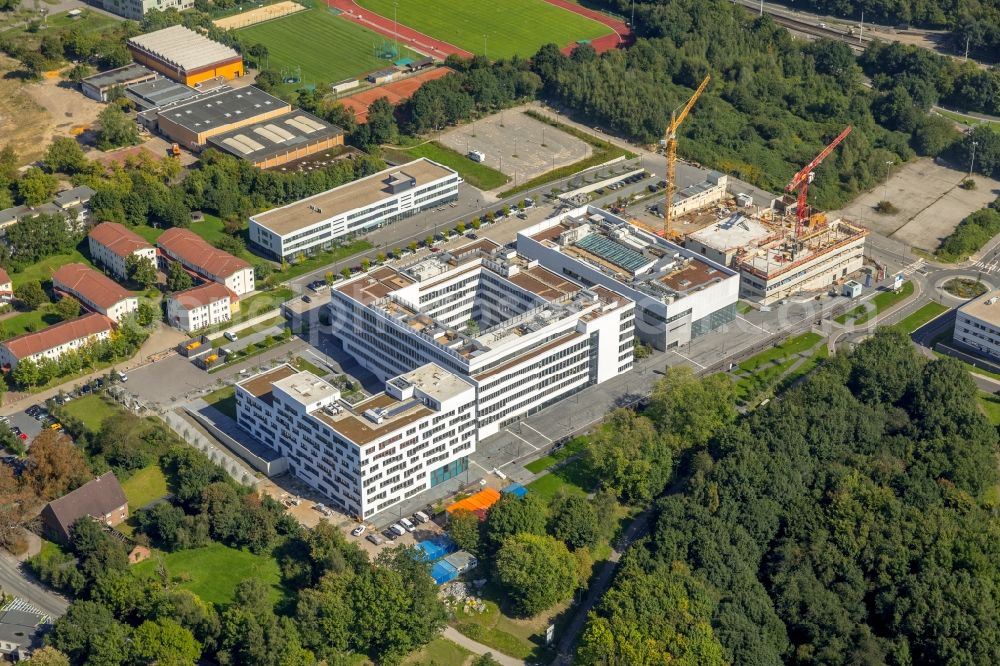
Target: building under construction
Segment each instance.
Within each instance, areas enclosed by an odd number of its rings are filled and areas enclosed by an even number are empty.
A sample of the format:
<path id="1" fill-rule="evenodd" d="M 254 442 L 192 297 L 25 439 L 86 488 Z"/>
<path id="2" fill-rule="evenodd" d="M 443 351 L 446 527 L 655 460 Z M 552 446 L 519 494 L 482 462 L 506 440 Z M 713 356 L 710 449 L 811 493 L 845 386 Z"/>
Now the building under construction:
<path id="1" fill-rule="evenodd" d="M 788 206 L 782 214 L 778 208 L 765 210 L 758 214 L 728 210 L 724 218 L 688 235 L 685 241 L 685 246 L 738 271 L 741 275 L 740 292 L 742 297 L 766 305 L 803 291 L 824 289 L 843 280 L 863 267 L 865 239 L 869 231 L 844 220 L 827 221 L 822 213 L 813 214 L 807 227 L 797 232 L 794 205 Z"/>

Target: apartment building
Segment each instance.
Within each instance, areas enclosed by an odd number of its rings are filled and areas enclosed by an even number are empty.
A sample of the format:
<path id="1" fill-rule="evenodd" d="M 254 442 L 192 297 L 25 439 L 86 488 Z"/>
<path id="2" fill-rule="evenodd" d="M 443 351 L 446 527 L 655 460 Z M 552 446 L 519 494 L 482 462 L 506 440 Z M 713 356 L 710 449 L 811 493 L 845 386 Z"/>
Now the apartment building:
<path id="1" fill-rule="evenodd" d="M 170 325 L 187 332 L 192 332 L 230 320 L 234 310 L 238 310 L 238 300 L 235 294 L 222 284 L 214 282 L 209 282 L 170 295 L 167 300 L 167 320 Z"/>
<path id="2" fill-rule="evenodd" d="M 430 160 L 422 158 L 398 167 L 394 167 L 285 206 L 254 215 L 249 220 L 249 239 L 258 250 L 276 260 L 291 259 L 301 254 L 308 255 L 331 248 L 337 239 L 352 234 L 359 234 L 413 215 L 419 212 L 458 199 L 458 187 L 462 180 L 455 171 Z"/>
<path id="3" fill-rule="evenodd" d="M 607 380 L 632 368 L 635 306 L 630 299 L 599 285 L 589 288 L 485 239 L 450 252 L 443 252 L 399 268 L 384 266 L 339 284 L 332 290 L 330 307 L 333 330 L 347 352 L 378 377 L 386 380 L 432 361 L 476 387 L 478 436 L 487 437 L 511 422 L 590 386 Z"/>
<path id="4" fill-rule="evenodd" d="M 291 471 L 345 513 L 364 519 L 468 470 L 468 456 L 476 447 L 475 388 L 466 381 L 431 362 L 387 380 L 384 392 L 353 405 L 342 399 L 339 389 L 310 373 L 298 371 L 286 364 L 236 384 L 237 421 L 241 427 L 288 458 Z"/>
<path id="5" fill-rule="evenodd" d="M 119 280 L 127 279 L 127 260 L 132 255 L 148 260 L 155 268 L 156 264 L 156 251 L 153 245 L 131 230 L 121 224 L 113 222 L 102 222 L 94 227 L 88 234 L 88 241 L 91 258 L 97 263 L 112 273 Z"/>
<path id="6" fill-rule="evenodd" d="M 113 322 L 118 323 L 128 314 L 138 309 L 138 299 L 134 294 L 93 268 L 80 263 L 71 263 L 61 267 L 52 275 L 52 284 L 55 291 L 72 296 L 78 300 L 88 309 L 106 316 Z"/>
<path id="7" fill-rule="evenodd" d="M 12 281 L 9 275 L 5 269 L 0 268 L 0 303 L 9 303 L 13 298 L 13 290 Z"/>
<path id="8" fill-rule="evenodd" d="M 174 261 L 181 263 L 185 268 L 207 280 L 222 284 L 239 296 L 245 295 L 255 289 L 254 272 L 252 266 L 246 261 L 214 247 L 202 238 L 190 230 L 174 227 L 164 232 L 156 241 L 160 252 L 161 269 L 169 270 L 169 262 Z"/>
<path id="9" fill-rule="evenodd" d="M 552 271 L 588 286 L 601 285 L 634 301 L 636 310 L 635 333 L 642 341 L 659 350 L 674 348 L 735 320 L 741 278 L 736 271 L 635 227 L 622 218 L 596 207 L 586 206 L 571 210 L 521 231 L 517 238 L 517 251 Z"/>
<path id="10" fill-rule="evenodd" d="M 75 319 L 58 323 L 40 331 L 20 335 L 0 343 L 0 366 L 12 369 L 22 360 L 30 360 L 36 362 L 43 358 L 57 360 L 66 353 L 108 338 L 113 330 L 113 324 L 109 318 L 93 311 Z"/>

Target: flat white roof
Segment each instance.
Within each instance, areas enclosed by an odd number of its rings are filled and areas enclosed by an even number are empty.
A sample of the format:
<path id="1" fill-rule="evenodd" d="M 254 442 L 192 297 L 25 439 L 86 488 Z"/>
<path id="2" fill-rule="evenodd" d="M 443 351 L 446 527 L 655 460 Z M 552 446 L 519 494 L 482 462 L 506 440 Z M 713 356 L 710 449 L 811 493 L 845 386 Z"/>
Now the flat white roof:
<path id="1" fill-rule="evenodd" d="M 718 223 L 710 225 L 692 233 L 688 237 L 692 240 L 719 251 L 725 251 L 746 246 L 768 237 L 774 232 L 758 221 L 739 213 L 735 213 L 728 218 Z"/>
<path id="2" fill-rule="evenodd" d="M 993 326 L 1000 327 L 1000 287 L 987 292 L 979 297 L 968 302 L 959 308 L 959 312 L 987 323 Z"/>
<path id="3" fill-rule="evenodd" d="M 274 387 L 279 389 L 305 406 L 321 400 L 337 399 L 340 395 L 340 391 L 324 380 L 307 371 L 301 371 L 293 375 L 278 380 L 273 383 Z"/>
<path id="4" fill-rule="evenodd" d="M 196 70 L 223 61 L 240 57 L 239 53 L 230 47 L 210 39 L 181 25 L 175 25 L 161 30 L 130 38 L 127 43 L 152 54 L 164 61 L 186 71 Z"/>

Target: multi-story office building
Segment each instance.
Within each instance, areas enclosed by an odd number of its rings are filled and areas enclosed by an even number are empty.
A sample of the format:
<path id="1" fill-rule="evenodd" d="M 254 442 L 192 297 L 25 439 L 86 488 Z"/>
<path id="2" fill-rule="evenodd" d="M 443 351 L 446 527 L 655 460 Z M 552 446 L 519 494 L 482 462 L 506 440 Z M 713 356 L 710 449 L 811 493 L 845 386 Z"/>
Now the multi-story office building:
<path id="1" fill-rule="evenodd" d="M 660 350 L 676 347 L 734 320 L 739 291 L 740 278 L 737 272 L 631 225 L 621 218 L 596 207 L 590 206 L 575 209 L 526 229 L 517 235 L 517 250 L 521 255 L 537 261 L 550 270 L 586 285 L 601 285 L 634 301 L 636 309 L 635 331 L 641 340 Z"/>
<path id="2" fill-rule="evenodd" d="M 953 337 L 955 343 L 988 357 L 994 361 L 1000 361 L 1000 289 L 994 289 L 979 297 L 968 302 L 957 309 Z"/>
<path id="3" fill-rule="evenodd" d="M 277 260 L 294 258 L 298 255 L 308 255 L 330 248 L 338 238 L 352 234 L 359 234 L 458 198 L 458 186 L 462 181 L 455 171 L 429 160 L 422 158 L 398 167 L 394 167 L 285 206 L 254 215 L 249 220 L 249 239 L 259 251 Z"/>
<path id="4" fill-rule="evenodd" d="M 341 399 L 340 390 L 309 372 L 300 372 L 286 364 L 236 384 L 237 420 L 242 427 L 286 457 L 293 473 L 350 515 L 365 519 L 465 471 L 476 444 L 475 387 L 431 362 L 388 380 L 384 392 L 353 405 Z"/>
<path id="5" fill-rule="evenodd" d="M 432 362 L 465 379 L 476 388 L 478 436 L 488 436 L 521 416 L 529 414 L 593 384 L 600 383 L 628 370 L 633 363 L 634 302 L 600 285 L 588 288 L 490 241 L 481 240 L 449 253 L 443 252 L 399 268 L 385 266 L 339 284 L 332 290 L 330 307 L 335 336 L 340 338 L 346 351 L 383 380 Z"/>

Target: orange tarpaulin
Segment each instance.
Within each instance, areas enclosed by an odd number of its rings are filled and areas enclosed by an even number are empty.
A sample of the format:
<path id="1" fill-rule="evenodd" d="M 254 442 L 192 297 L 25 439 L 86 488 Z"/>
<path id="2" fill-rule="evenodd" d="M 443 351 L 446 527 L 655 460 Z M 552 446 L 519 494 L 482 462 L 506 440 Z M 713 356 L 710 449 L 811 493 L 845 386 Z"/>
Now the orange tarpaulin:
<path id="1" fill-rule="evenodd" d="M 454 503 L 447 507 L 446 510 L 449 514 L 459 509 L 465 509 L 473 512 L 486 510 L 499 500 L 501 496 L 500 492 L 491 488 L 486 488 L 469 497 Z"/>

